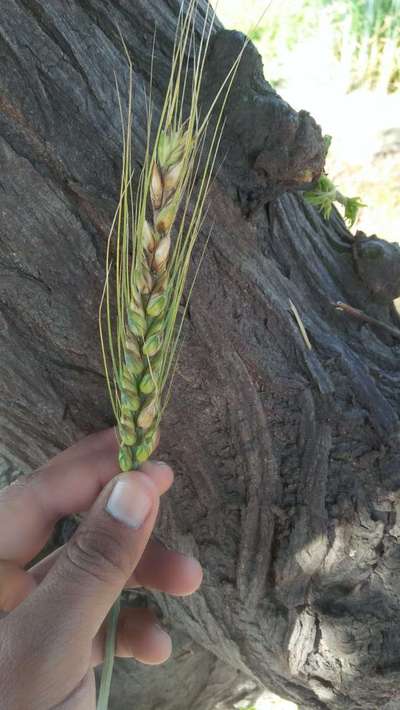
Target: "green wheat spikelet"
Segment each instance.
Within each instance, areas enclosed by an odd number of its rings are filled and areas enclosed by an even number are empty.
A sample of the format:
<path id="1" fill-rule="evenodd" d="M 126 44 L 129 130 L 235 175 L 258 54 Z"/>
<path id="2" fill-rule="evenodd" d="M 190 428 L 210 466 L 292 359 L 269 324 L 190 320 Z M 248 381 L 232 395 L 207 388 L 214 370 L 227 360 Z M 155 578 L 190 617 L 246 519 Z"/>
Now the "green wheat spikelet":
<path id="1" fill-rule="evenodd" d="M 344 206 L 344 216 L 350 227 L 353 226 L 358 216 L 360 208 L 366 206 L 359 197 L 347 197 L 343 195 L 326 175 L 322 175 L 319 179 L 313 190 L 303 193 L 306 201 L 318 208 L 323 215 L 324 219 L 328 220 L 331 214 L 334 202 L 338 202 Z"/>

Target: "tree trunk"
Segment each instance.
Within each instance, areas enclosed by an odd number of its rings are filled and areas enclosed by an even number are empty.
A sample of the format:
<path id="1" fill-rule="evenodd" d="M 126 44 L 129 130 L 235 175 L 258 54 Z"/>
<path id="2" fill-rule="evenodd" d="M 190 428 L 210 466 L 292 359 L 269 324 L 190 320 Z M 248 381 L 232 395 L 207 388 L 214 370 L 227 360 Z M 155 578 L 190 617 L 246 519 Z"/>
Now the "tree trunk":
<path id="1" fill-rule="evenodd" d="M 174 658 L 162 669 L 140 669 L 121 662 L 114 687 L 113 710 L 126 707 L 133 693 L 135 708 L 173 710 L 224 708 L 261 684 L 307 708 L 400 708 L 400 554 L 398 549 L 400 501 L 399 418 L 400 391 L 398 322 L 391 300 L 399 291 L 397 248 L 360 235 L 354 241 L 336 212 L 327 223 L 297 192 L 320 173 L 325 155 L 320 129 L 306 112 L 295 113 L 263 80 L 258 53 L 248 48 L 230 99 L 223 151 L 227 156 L 213 188 L 209 221 L 215 224 L 185 323 L 185 340 L 171 403 L 165 421 L 159 455 L 176 467 L 176 482 L 162 509 L 158 533 L 168 544 L 197 555 L 206 569 L 201 591 L 185 600 L 153 597 L 177 632 Z M 144 90 L 149 79 L 154 23 L 157 27 L 154 72 L 154 98 L 158 108 L 165 88 L 179 0 L 3 0 L 0 24 L 0 215 L 1 449 L 4 477 L 36 467 L 80 436 L 112 423 L 98 342 L 97 311 L 104 277 L 105 243 L 117 199 L 121 154 L 121 135 L 114 72 L 126 99 L 127 69 L 118 27 L 126 41 L 135 64 L 137 162 L 141 155 L 144 136 Z M 216 25 L 206 70 L 205 105 L 242 40 Z M 376 327 L 333 307 L 341 300 L 382 322 Z"/>

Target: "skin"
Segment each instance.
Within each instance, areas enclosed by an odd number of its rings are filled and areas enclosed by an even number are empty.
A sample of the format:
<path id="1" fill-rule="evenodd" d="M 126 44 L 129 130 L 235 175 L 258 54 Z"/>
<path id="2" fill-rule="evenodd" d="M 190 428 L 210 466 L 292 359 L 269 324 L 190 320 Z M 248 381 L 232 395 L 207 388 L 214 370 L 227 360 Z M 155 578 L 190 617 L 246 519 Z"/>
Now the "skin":
<path id="1" fill-rule="evenodd" d="M 123 588 L 145 587 L 180 596 L 191 594 L 199 587 L 202 577 L 201 567 L 196 560 L 165 548 L 151 536 L 156 521 L 160 498 L 173 484 L 173 472 L 168 465 L 148 461 L 139 472 L 118 475 L 116 431 L 111 429 L 87 437 L 59 455 L 33 474 L 0 492 L 0 666 L 0 695 L 4 709 L 13 710 L 94 710 L 96 702 L 93 667 L 102 662 L 105 636 L 105 616 Z M 116 652 L 118 656 L 133 658 L 147 664 L 162 664 L 171 654 L 171 639 L 160 627 L 153 613 L 147 609 L 125 609 L 120 614 Z M 133 476 L 151 501 L 151 507 L 141 527 L 133 528 L 113 518 L 104 507 L 118 478 Z M 88 511 L 77 531 L 67 544 L 35 565 L 29 565 L 49 539 L 56 522 L 67 514 Z"/>

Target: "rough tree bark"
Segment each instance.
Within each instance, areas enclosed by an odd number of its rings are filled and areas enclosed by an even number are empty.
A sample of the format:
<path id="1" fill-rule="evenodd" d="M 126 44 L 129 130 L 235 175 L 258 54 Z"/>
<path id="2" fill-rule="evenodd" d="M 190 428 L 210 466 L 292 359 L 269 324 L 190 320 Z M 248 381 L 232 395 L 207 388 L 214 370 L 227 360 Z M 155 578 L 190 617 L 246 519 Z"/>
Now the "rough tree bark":
<path id="1" fill-rule="evenodd" d="M 175 710 L 224 708 L 261 684 L 307 708 L 400 708 L 400 583 L 399 338 L 383 328 L 356 320 L 334 309 L 333 303 L 343 301 L 394 327 L 398 321 L 390 300 L 398 293 L 398 256 L 394 248 L 359 237 L 355 246 L 338 213 L 326 224 L 296 191 L 323 168 L 323 147 L 320 129 L 307 113 L 293 111 L 264 81 L 257 52 L 248 49 L 229 104 L 224 150 L 228 155 L 213 189 L 210 219 L 216 223 L 185 324 L 185 342 L 173 399 L 164 426 L 160 455 L 175 466 L 178 480 L 162 511 L 158 534 L 169 544 L 198 555 L 206 572 L 201 592 L 185 600 L 153 598 L 177 631 L 174 657 L 161 671 L 120 664 L 112 708 L 125 708 L 133 692 L 137 708 Z M 97 308 L 102 287 L 105 243 L 116 200 L 120 168 L 121 140 L 113 72 L 126 84 L 126 65 L 117 27 L 123 32 L 135 64 L 138 162 L 144 133 L 144 89 L 149 78 L 153 29 L 157 23 L 154 97 L 160 106 L 179 5 L 177 0 L 3 0 L 0 22 L 0 214 L 1 449 L 3 478 L 34 468 L 80 436 L 111 423 L 98 343 Z M 241 39 L 216 27 L 208 63 L 204 103 Z M 308 348 L 289 304 L 295 304 L 313 347 Z"/>

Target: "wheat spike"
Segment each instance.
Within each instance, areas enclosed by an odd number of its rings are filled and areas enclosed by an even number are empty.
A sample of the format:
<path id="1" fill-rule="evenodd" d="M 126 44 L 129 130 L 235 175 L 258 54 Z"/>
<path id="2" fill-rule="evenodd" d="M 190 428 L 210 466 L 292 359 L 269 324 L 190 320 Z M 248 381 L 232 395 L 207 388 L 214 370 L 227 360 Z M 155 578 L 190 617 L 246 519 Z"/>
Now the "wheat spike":
<path id="1" fill-rule="evenodd" d="M 214 16 L 210 19 L 207 8 L 199 46 L 195 47 L 193 22 L 198 0 L 188 0 L 179 17 L 169 82 L 163 107 L 156 128 L 156 139 L 152 140 L 153 117 L 150 94 L 148 110 L 147 143 L 142 170 L 133 190 L 132 147 L 132 65 L 127 51 L 130 70 L 128 116 L 126 121 L 120 104 L 123 132 L 123 161 L 119 204 L 111 227 L 107 250 L 105 283 L 99 311 L 100 338 L 108 389 L 117 424 L 119 443 L 119 462 L 122 472 L 138 468 L 151 454 L 158 444 L 160 420 L 170 394 L 172 378 L 176 368 L 178 346 L 185 310 L 178 324 L 177 319 L 194 246 L 204 223 L 205 201 L 211 182 L 223 127 L 223 112 L 229 91 L 246 44 L 242 48 L 205 115 L 200 120 L 199 99 L 205 61 L 213 28 Z M 106 710 L 109 697 L 118 609 L 118 600 L 109 615 L 105 657 L 99 693 L 98 710 Z M 218 100 L 220 106 L 211 133 L 205 140 L 210 118 Z M 116 309 L 113 313 L 111 293 L 112 288 L 115 294 Z M 167 394 L 162 396 L 167 384 Z"/>
<path id="2" fill-rule="evenodd" d="M 169 273 L 169 258 L 171 250 L 171 231 L 182 195 L 177 200 L 177 191 L 180 186 L 187 161 L 182 160 L 190 148 L 187 133 L 182 130 L 163 130 L 160 134 L 155 157 L 151 167 L 150 199 L 152 214 L 151 224 L 146 218 L 143 223 L 141 239 L 137 240 L 141 245 L 141 254 L 137 260 L 137 269 L 132 273 L 131 296 L 126 313 L 126 333 L 123 345 L 124 361 L 120 381 L 121 414 L 117 425 L 121 442 L 119 460 L 122 470 L 130 470 L 136 467 L 150 456 L 157 442 L 159 417 L 161 409 L 159 380 L 163 361 L 161 352 L 163 345 L 165 326 L 165 314 L 168 297 Z"/>

